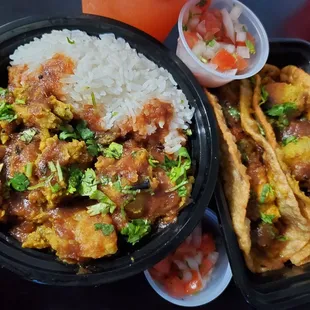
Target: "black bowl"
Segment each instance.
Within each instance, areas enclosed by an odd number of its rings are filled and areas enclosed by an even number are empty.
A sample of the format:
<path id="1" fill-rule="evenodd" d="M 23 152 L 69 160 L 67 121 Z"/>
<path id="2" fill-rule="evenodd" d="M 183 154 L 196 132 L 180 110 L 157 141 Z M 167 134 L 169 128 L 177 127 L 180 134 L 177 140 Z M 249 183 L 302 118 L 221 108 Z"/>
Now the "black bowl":
<path id="1" fill-rule="evenodd" d="M 90 35 L 97 35 L 103 33 L 113 33 L 118 37 L 124 38 L 131 46 L 157 64 L 170 72 L 188 99 L 191 105 L 196 109 L 192 126 L 193 134 L 190 140 L 191 154 L 195 167 L 195 182 L 192 194 L 193 202 L 180 213 L 176 222 L 163 229 L 155 228 L 151 235 L 132 247 L 121 245 L 118 254 L 110 258 L 104 258 L 90 262 L 87 267 L 90 273 L 82 274 L 77 274 L 78 266 L 74 265 L 67 265 L 59 262 L 53 254 L 37 250 L 23 249 L 18 242 L 9 235 L 5 226 L 0 227 L 0 264 L 29 280 L 52 285 L 96 285 L 118 280 L 133 275 L 146 269 L 164 257 L 173 250 L 190 234 L 202 217 L 212 195 L 216 183 L 218 168 L 218 145 L 215 118 L 202 89 L 192 74 L 182 62 L 170 51 L 157 41 L 143 32 L 117 21 L 100 17 L 86 15 L 79 17 L 60 17 L 43 19 L 33 18 L 22 19 L 6 25 L 0 28 L 0 86 L 7 86 L 7 67 L 9 63 L 9 56 L 19 46 L 54 29 L 78 29 L 86 32 Z"/>

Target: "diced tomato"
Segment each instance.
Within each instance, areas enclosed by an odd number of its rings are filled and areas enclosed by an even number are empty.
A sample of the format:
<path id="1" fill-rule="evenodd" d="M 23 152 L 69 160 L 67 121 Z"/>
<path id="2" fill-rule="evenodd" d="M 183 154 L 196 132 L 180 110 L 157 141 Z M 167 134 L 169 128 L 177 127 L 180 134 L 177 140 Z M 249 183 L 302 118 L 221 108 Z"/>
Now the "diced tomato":
<path id="1" fill-rule="evenodd" d="M 238 69 L 238 71 L 241 71 L 247 68 L 248 66 L 248 61 L 237 54 L 235 55 L 237 56 L 235 56 L 237 60 L 236 65 L 236 69 Z"/>
<path id="2" fill-rule="evenodd" d="M 165 276 L 161 273 L 156 270 L 157 269 L 152 268 L 148 270 L 150 271 L 149 272 L 153 279 L 161 283 L 164 279 Z"/>
<path id="3" fill-rule="evenodd" d="M 211 63 L 217 65 L 219 71 L 224 71 L 229 70 L 234 68 L 236 64 L 236 58 L 231 54 L 224 49 L 220 49 L 215 56 L 211 59 Z"/>
<path id="4" fill-rule="evenodd" d="M 209 11 L 207 11 L 203 14 L 202 18 L 205 22 L 206 33 L 214 35 L 215 34 L 221 30 L 222 26 L 222 21 L 214 15 L 215 14 Z"/>
<path id="5" fill-rule="evenodd" d="M 214 240 L 211 234 L 205 233 L 207 234 L 203 234 L 200 249 L 203 253 L 204 256 L 208 256 L 208 255 L 216 250 Z"/>
<path id="6" fill-rule="evenodd" d="M 176 276 L 171 276 L 166 279 L 164 285 L 165 289 L 167 292 L 169 294 L 174 297 L 182 297 L 186 294 L 184 282 L 178 277 Z"/>
<path id="7" fill-rule="evenodd" d="M 206 276 L 213 266 L 212 262 L 206 257 L 202 260 L 202 262 L 199 269 L 200 269 L 200 272 L 202 277 Z"/>
<path id="8" fill-rule="evenodd" d="M 176 259 L 180 259 L 182 260 L 187 256 L 192 257 L 196 255 L 196 249 L 190 244 L 185 243 L 187 242 L 183 242 L 177 249 L 175 252 L 174 256 Z"/>
<path id="9" fill-rule="evenodd" d="M 206 24 L 205 20 L 203 20 L 197 25 L 196 30 L 201 36 L 204 36 L 207 32 L 206 28 Z"/>
<path id="10" fill-rule="evenodd" d="M 168 275 L 171 269 L 171 257 L 169 256 L 167 257 L 152 267 L 155 269 L 155 270 L 164 275 Z"/>
<path id="11" fill-rule="evenodd" d="M 190 49 L 192 49 L 195 45 L 199 39 L 198 40 L 197 34 L 192 32 L 184 31 L 183 33 L 186 41 Z"/>
<path id="12" fill-rule="evenodd" d="M 197 271 L 196 270 L 192 270 L 192 280 L 185 284 L 185 290 L 186 294 L 193 294 L 201 290 L 202 288 L 202 282 L 200 277 Z"/>

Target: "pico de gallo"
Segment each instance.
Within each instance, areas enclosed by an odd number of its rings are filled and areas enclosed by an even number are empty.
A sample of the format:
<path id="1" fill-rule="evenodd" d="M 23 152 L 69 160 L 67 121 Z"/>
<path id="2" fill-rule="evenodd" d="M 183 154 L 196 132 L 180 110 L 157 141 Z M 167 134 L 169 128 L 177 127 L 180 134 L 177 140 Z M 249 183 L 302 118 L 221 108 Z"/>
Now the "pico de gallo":
<path id="1" fill-rule="evenodd" d="M 211 277 L 212 272 L 217 261 L 219 255 L 216 251 L 215 241 L 210 233 L 202 233 L 200 224 L 189 237 L 180 245 L 176 251 L 158 263 L 149 270 L 151 276 L 162 285 L 168 294 L 173 297 L 179 298 L 196 293 L 204 289 Z"/>
<path id="2" fill-rule="evenodd" d="M 251 55 L 256 53 L 255 46 L 255 39 L 247 29 L 246 25 L 239 23 L 239 18 L 242 13 L 242 8 L 238 5 L 234 5 L 230 12 L 226 9 L 220 9 L 210 8 L 211 0 L 202 0 L 194 4 L 184 16 L 183 21 L 183 31 L 184 37 L 189 47 L 192 51 L 202 63 L 211 68 L 227 74 L 232 74 L 234 75 L 243 71 L 248 67 Z"/>

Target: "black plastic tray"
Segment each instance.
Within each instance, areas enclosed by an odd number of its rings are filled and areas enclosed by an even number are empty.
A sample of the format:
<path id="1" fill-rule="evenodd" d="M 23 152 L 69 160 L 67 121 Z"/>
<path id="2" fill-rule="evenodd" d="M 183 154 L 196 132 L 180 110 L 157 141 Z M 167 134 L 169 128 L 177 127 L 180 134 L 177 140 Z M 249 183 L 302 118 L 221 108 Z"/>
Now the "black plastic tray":
<path id="1" fill-rule="evenodd" d="M 245 264 L 243 256 L 239 248 L 237 239 L 233 229 L 229 208 L 226 201 L 221 184 L 218 182 L 215 192 L 215 196 L 220 220 L 234 279 L 235 282 L 242 292 L 246 300 L 253 306 L 260 309 L 285 309 L 295 307 L 302 304 L 310 303 L 310 264 L 301 267 L 289 266 L 277 271 L 268 272 L 261 274 L 254 274 L 249 271 Z M 268 63 L 281 67 L 291 64 L 300 67 L 310 73 L 310 43 L 301 40 L 291 39 L 275 39 L 270 41 L 270 54 L 268 59 Z"/>

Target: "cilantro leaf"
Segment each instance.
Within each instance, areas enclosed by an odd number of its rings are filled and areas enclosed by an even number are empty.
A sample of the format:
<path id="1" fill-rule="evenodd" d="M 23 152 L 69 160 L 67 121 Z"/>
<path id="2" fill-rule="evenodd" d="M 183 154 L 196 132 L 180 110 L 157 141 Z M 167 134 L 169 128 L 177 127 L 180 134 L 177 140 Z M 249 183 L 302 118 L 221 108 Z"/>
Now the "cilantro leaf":
<path id="1" fill-rule="evenodd" d="M 109 184 L 111 181 L 111 179 L 107 176 L 101 176 L 100 179 L 101 184 L 105 186 Z"/>
<path id="2" fill-rule="evenodd" d="M 83 172 L 78 168 L 75 167 L 71 167 L 69 170 L 68 188 L 68 190 L 67 191 L 72 194 L 76 192 L 77 191 L 79 187 L 83 176 Z"/>
<path id="3" fill-rule="evenodd" d="M 4 97 L 8 92 L 8 90 L 1 87 L 0 88 L 0 96 Z"/>
<path id="4" fill-rule="evenodd" d="M 297 105 L 294 103 L 290 102 L 286 102 L 286 103 L 274 105 L 274 106 L 266 111 L 266 112 L 269 116 L 278 117 L 286 115 L 290 113 L 291 112 L 298 110 Z"/>
<path id="5" fill-rule="evenodd" d="M 250 54 L 255 54 L 256 52 L 254 44 L 249 40 L 247 40 L 245 41 L 246 47 L 248 47 Z"/>
<path id="6" fill-rule="evenodd" d="M 30 181 L 29 180 L 26 176 L 25 174 L 21 173 L 15 173 L 13 177 L 13 178 L 10 179 L 8 183 L 14 190 L 21 192 L 27 190 L 28 186 L 30 185 Z"/>
<path id="7" fill-rule="evenodd" d="M 113 142 L 109 145 L 109 147 L 103 150 L 104 156 L 110 158 L 120 159 L 122 155 L 123 151 L 123 146 L 120 144 Z"/>
<path id="8" fill-rule="evenodd" d="M 0 121 L 6 121 L 11 122 L 16 119 L 17 119 L 17 116 L 11 105 L 5 102 L 2 102 L 0 105 Z"/>
<path id="9" fill-rule="evenodd" d="M 216 43 L 216 41 L 214 38 L 211 40 L 206 41 L 206 46 L 210 47 L 214 47 Z"/>
<path id="10" fill-rule="evenodd" d="M 82 196 L 90 196 L 97 190 L 97 186 L 96 175 L 94 170 L 90 168 L 88 168 L 84 173 L 81 179 L 81 182 L 79 188 L 79 194 Z"/>
<path id="11" fill-rule="evenodd" d="M 94 226 L 96 231 L 101 230 L 104 236 L 108 236 L 112 233 L 114 232 L 114 226 L 111 224 L 101 223 L 98 223 L 94 224 Z"/>
<path id="12" fill-rule="evenodd" d="M 264 103 L 268 100 L 269 94 L 266 90 L 264 85 L 263 87 L 262 85 L 261 90 L 261 100 L 259 104 L 260 104 L 260 105 Z"/>
<path id="13" fill-rule="evenodd" d="M 275 215 L 271 215 L 263 213 L 261 213 L 261 218 L 264 223 L 268 224 L 272 224 L 274 222 L 272 222 L 275 217 Z"/>
<path id="14" fill-rule="evenodd" d="M 85 140 L 94 139 L 94 132 L 90 130 L 87 126 L 87 124 L 85 120 L 81 121 L 77 124 L 76 129 L 78 133 L 84 141 Z"/>
<path id="15" fill-rule="evenodd" d="M 284 235 L 279 235 L 275 238 L 278 240 L 284 242 L 288 240 L 288 239 L 289 238 Z"/>
<path id="16" fill-rule="evenodd" d="M 58 192 L 61 188 L 59 184 L 57 183 L 53 184 L 55 185 L 51 185 L 52 192 L 54 193 Z"/>
<path id="17" fill-rule="evenodd" d="M 16 98 L 15 101 L 16 104 L 22 104 L 22 105 L 26 104 L 26 99 Z"/>
<path id="18" fill-rule="evenodd" d="M 148 234 L 151 230 L 151 226 L 148 220 L 144 219 L 135 219 L 130 222 L 121 230 L 121 234 L 127 236 L 127 242 L 131 243 L 133 245 L 138 242 L 141 238 Z"/>
<path id="19" fill-rule="evenodd" d="M 229 115 L 237 121 L 240 120 L 240 113 L 237 109 L 233 107 L 229 107 L 228 110 Z"/>
<path id="20" fill-rule="evenodd" d="M 61 126 L 60 129 L 62 131 L 59 135 L 59 139 L 61 140 L 78 139 L 78 135 L 77 134 L 72 127 L 72 126 L 67 125 L 69 126 Z"/>
<path id="21" fill-rule="evenodd" d="M 291 136 L 284 138 L 282 141 L 282 145 L 285 146 L 290 143 L 292 142 L 296 143 L 298 140 L 299 139 L 295 136 Z"/>
<path id="22" fill-rule="evenodd" d="M 274 192 L 272 186 L 270 184 L 266 183 L 266 185 L 265 183 L 261 192 L 260 198 L 259 199 L 259 203 L 263 204 L 268 196 L 269 195 L 273 195 Z"/>
<path id="23" fill-rule="evenodd" d="M 98 156 L 99 152 L 99 147 L 97 143 L 94 139 L 88 139 L 90 140 L 86 140 L 87 149 L 89 154 L 92 156 Z"/>
<path id="24" fill-rule="evenodd" d="M 185 133 L 187 136 L 192 136 L 192 134 L 193 134 L 191 129 L 187 129 L 186 128 Z"/>
<path id="25" fill-rule="evenodd" d="M 20 139 L 20 140 L 28 144 L 29 144 L 37 133 L 37 130 L 33 128 L 32 128 L 24 130 L 21 134 Z"/>
<path id="26" fill-rule="evenodd" d="M 90 207 L 87 207 L 88 211 L 86 212 L 89 213 L 91 217 L 92 216 L 100 214 L 105 214 L 110 213 L 112 214 L 115 210 L 116 206 L 113 201 L 110 200 L 108 196 L 107 196 L 101 191 L 97 190 L 89 197 L 92 199 L 97 200 L 100 202 Z"/>
<path id="27" fill-rule="evenodd" d="M 150 165 L 150 166 L 154 168 L 158 166 L 157 165 L 159 164 L 159 161 L 154 159 L 151 155 L 148 160 L 148 162 Z"/>

